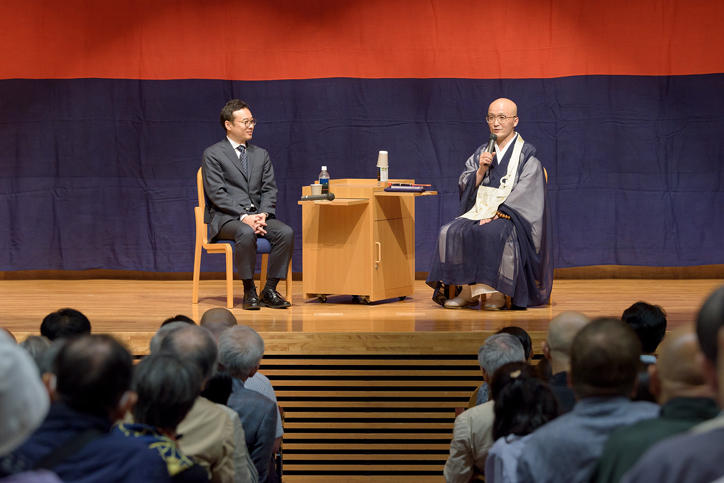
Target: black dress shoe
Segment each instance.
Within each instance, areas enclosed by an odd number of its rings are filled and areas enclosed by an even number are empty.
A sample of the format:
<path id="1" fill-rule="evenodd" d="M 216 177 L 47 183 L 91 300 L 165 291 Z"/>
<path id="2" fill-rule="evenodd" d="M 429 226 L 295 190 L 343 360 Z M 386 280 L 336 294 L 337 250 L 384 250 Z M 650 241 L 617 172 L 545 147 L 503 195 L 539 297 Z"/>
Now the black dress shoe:
<path id="1" fill-rule="evenodd" d="M 292 305 L 287 301 L 275 290 L 266 288 L 262 291 L 261 298 L 261 304 L 267 307 L 278 309 L 286 308 Z"/>
<path id="2" fill-rule="evenodd" d="M 242 308 L 245 310 L 260 310 L 261 307 L 259 299 L 255 289 L 251 289 L 253 290 L 245 291 L 244 295 Z"/>

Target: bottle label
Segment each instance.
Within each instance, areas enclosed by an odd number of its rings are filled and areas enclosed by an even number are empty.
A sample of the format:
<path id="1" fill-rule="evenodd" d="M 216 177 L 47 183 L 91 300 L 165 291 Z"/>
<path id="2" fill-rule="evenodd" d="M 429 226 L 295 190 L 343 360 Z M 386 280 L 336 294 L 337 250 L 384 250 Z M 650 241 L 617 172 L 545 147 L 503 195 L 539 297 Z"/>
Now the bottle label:
<path id="1" fill-rule="evenodd" d="M 322 186 L 322 194 L 326 194 L 329 193 L 329 179 L 323 178 L 319 180 L 319 181 Z"/>
<path id="2" fill-rule="evenodd" d="M 379 181 L 384 183 L 388 181 L 388 167 L 381 167 L 380 170 Z"/>

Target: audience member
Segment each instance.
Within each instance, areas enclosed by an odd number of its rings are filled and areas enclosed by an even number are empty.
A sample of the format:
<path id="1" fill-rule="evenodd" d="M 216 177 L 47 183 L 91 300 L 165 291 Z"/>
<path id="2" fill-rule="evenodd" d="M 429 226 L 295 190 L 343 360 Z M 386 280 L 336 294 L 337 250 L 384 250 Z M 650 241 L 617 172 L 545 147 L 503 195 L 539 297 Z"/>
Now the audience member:
<path id="1" fill-rule="evenodd" d="M 621 480 L 626 483 L 655 481 L 662 483 L 674 482 L 679 483 L 710 482 L 724 476 L 724 414 L 720 413 L 717 417 L 694 427 L 690 433 L 669 438 L 653 446 Z M 703 354 L 703 371 L 708 384 L 714 391 L 718 390 L 719 404 L 724 405 L 724 286 L 721 286 L 707 298 L 697 316 L 696 329 L 699 346 Z"/>
<path id="2" fill-rule="evenodd" d="M 87 317 L 79 311 L 71 308 L 63 308 L 49 314 L 43 319 L 40 328 L 41 335 L 42 335 L 53 341 L 59 338 L 69 337 L 73 337 L 81 335 L 86 335 L 91 333 L 91 324 Z"/>
<path id="3" fill-rule="evenodd" d="M 548 386 L 538 379 L 534 368 L 523 362 L 512 362 L 504 365 L 496 371 L 491 383 L 491 394 L 494 401 L 494 410 L 493 437 L 495 441 L 488 454 L 485 466 L 485 479 L 488 483 L 516 481 L 517 461 L 523 446 L 534 430 L 558 416 L 558 406 L 556 398 Z"/>
<path id="4" fill-rule="evenodd" d="M 185 315 L 181 314 L 177 314 L 176 316 L 170 317 L 166 319 L 162 322 L 161 327 L 170 324 L 178 322 L 187 324 L 196 325 L 195 321 L 191 318 Z"/>
<path id="5" fill-rule="evenodd" d="M 666 314 L 661 306 L 649 304 L 645 302 L 639 301 L 632 305 L 623 312 L 621 319 L 634 330 L 641 343 L 643 355 L 650 355 L 654 354 L 665 335 L 667 324 Z"/>
<path id="6" fill-rule="evenodd" d="M 19 345 L 28 352 L 34 361 L 40 373 L 44 365 L 44 358 L 48 349 L 50 348 L 51 342 L 47 337 L 43 336 L 30 335 L 22 342 Z"/>
<path id="7" fill-rule="evenodd" d="M 522 328 L 515 326 L 508 326 L 499 330 L 496 334 L 507 333 L 517 338 L 523 347 L 526 361 L 530 361 L 532 357 L 532 342 L 528 333 Z M 484 381 L 478 389 L 472 395 L 468 404 L 468 408 L 487 402 L 490 398 L 488 383 Z"/>
<path id="8" fill-rule="evenodd" d="M 156 453 L 167 469 L 167 474 L 173 482 L 209 482 L 207 471 L 179 450 L 176 442 L 178 425 L 191 408 L 198 395 L 202 380 L 201 372 L 193 364 L 187 363 L 172 355 L 160 354 L 146 357 L 136 366 L 132 386 L 138 398 L 132 412 L 134 423 L 121 423 L 114 430 L 113 434 L 140 447 L 146 447 L 151 452 Z"/>
<path id="9" fill-rule="evenodd" d="M 162 341 L 167 335 L 176 330 L 184 328 L 190 326 L 190 324 L 184 322 L 176 321 L 163 325 L 163 323 L 160 327 L 152 337 L 149 343 L 149 350 L 151 354 L 157 354 L 160 350 Z"/>
<path id="10" fill-rule="evenodd" d="M 248 449 L 259 475 L 259 482 L 273 481 L 272 457 L 277 416 L 277 407 L 273 401 L 258 393 L 245 388 L 243 383 L 257 371 L 264 351 L 264 342 L 257 332 L 246 326 L 236 326 L 222 332 L 219 339 L 219 359 L 222 367 L 234 378 L 242 382 L 235 385 L 227 405 L 237 412 L 242 421 Z"/>
<path id="11" fill-rule="evenodd" d="M 579 312 L 567 311 L 558 315 L 551 320 L 548 327 L 547 339 L 543 344 L 543 356 L 550 364 L 552 375 L 548 380 L 551 389 L 556 396 L 561 414 L 566 413 L 572 410 L 576 401 L 574 393 L 568 384 L 568 373 L 570 369 L 570 357 L 572 341 L 579 330 L 589 322 L 588 318 Z"/>
<path id="12" fill-rule="evenodd" d="M 222 307 L 218 307 L 207 310 L 202 316 L 200 323 L 200 325 L 210 331 L 218 341 L 219 334 L 228 328 L 238 325 L 237 319 L 231 311 Z"/>
<path id="13" fill-rule="evenodd" d="M 535 366 L 537 376 L 540 380 L 549 382 L 550 385 L 552 377 L 553 376 L 552 367 L 549 359 L 542 357 Z"/>
<path id="14" fill-rule="evenodd" d="M 17 347 L 15 339 L 8 336 L 5 331 L 0 331 L 0 413 L 2 417 L 0 421 L 0 477 L 2 482 L 61 483 L 56 475 L 46 470 L 23 472 L 11 475 L 17 471 L 12 465 L 12 460 L 3 458 L 22 443 L 42 422 L 49 408 L 49 398 L 46 390 L 40 381 L 37 369 L 26 351 Z"/>
<path id="15" fill-rule="evenodd" d="M 249 390 L 255 391 L 272 400 L 277 406 L 277 423 L 275 433 L 274 453 L 278 452 L 281 444 L 281 440 L 283 436 L 283 429 L 281 415 L 278 405 L 276 395 L 270 380 L 261 372 L 257 371 L 243 383 L 245 388 Z M 212 332 L 217 340 L 219 335 L 226 329 L 237 325 L 237 320 L 231 311 L 225 308 L 212 308 L 204 313 L 201 320 L 201 326 L 206 328 Z M 220 393 L 225 386 L 226 382 L 225 376 L 223 373 L 218 380 L 214 380 L 212 390 Z M 238 379 L 236 385 L 241 383 Z M 233 387 L 228 390 L 233 391 Z"/>
<path id="16" fill-rule="evenodd" d="M 196 459 L 207 470 L 212 482 L 257 481 L 256 470 L 248 454 L 243 429 L 238 415 L 235 411 L 224 405 L 214 403 L 199 395 L 188 413 L 178 425 L 177 432 L 184 436 L 179 441 L 179 446 L 183 453 Z M 169 354 L 194 365 L 201 374 L 200 390 L 212 376 L 218 363 L 218 351 L 216 342 L 210 332 L 203 328 L 185 323 L 183 327 L 168 332 L 160 344 L 160 354 Z"/>
<path id="17" fill-rule="evenodd" d="M 656 398 L 649 389 L 649 376 L 648 367 L 656 362 L 655 351 L 665 335 L 667 324 L 666 315 L 662 307 L 642 302 L 636 302 L 622 313 L 622 320 L 628 324 L 636 333 L 642 345 L 642 353 L 641 357 L 642 367 L 639 372 L 636 392 L 633 399 L 655 402 Z"/>
<path id="18" fill-rule="evenodd" d="M 0 331 L 0 413 L 2 417 L 0 421 L 0 455 L 6 455 L 17 447 L 41 424 L 49 409 L 49 402 L 48 395 L 38 375 L 36 367 L 28 353 L 16 345 L 15 341 L 4 332 Z"/>
<path id="19" fill-rule="evenodd" d="M 533 432 L 522 450 L 517 471 L 517 481 L 556 482 L 589 482 L 608 435 L 618 427 L 657 416 L 659 406 L 648 402 L 632 402 L 629 398 L 635 386 L 640 354 L 640 343 L 632 329 L 618 319 L 604 319 L 593 320 L 577 333 L 572 343 L 570 381 L 578 400 L 572 411 L 557 418 Z"/>
<path id="20" fill-rule="evenodd" d="M 613 432 L 606 443 L 596 474 L 596 482 L 618 482 L 621 478 L 651 446 L 668 437 L 688 430 L 695 425 L 716 416 L 719 412 L 713 389 L 706 383 L 699 358 L 701 354 L 695 334 L 690 330 L 684 330 L 667 336 L 662 345 L 657 363 L 649 367 L 652 392 L 662 406 L 658 418 L 640 421 L 630 426 L 620 428 Z"/>
<path id="21" fill-rule="evenodd" d="M 526 361 L 530 361 L 533 355 L 532 350 L 532 341 L 530 336 L 525 330 L 520 327 L 516 326 L 506 326 L 498 331 L 497 333 L 506 333 L 515 336 L 519 341 L 523 347 Z"/>
<path id="22" fill-rule="evenodd" d="M 168 473 L 165 465 L 158 455 L 126 438 L 119 438 L 109 433 L 112 423 L 121 418 L 135 404 L 136 396 L 130 389 L 133 366 L 131 356 L 123 346 L 108 335 L 87 335 L 73 338 L 62 344 L 53 364 L 53 374 L 48 375 L 48 386 L 53 402 L 46 418 L 37 430 L 11 455 L 13 471 L 25 471 L 29 469 L 52 469 L 63 481 L 114 482 L 168 481 Z"/>
<path id="23" fill-rule="evenodd" d="M 489 401 L 478 406 L 468 409 L 456 417 L 454 427 L 449 456 L 444 468 L 444 475 L 447 482 L 468 482 L 477 473 L 483 473 L 488 450 L 493 443 L 492 429 L 494 414 L 494 401 Z M 488 382 L 497 369 L 506 363 L 525 360 L 523 347 L 517 338 L 508 333 L 491 335 L 479 350 L 478 358 L 485 381 Z"/>
<path id="24" fill-rule="evenodd" d="M 0 332 L 2 332 L 6 335 L 15 343 L 17 343 L 17 340 L 15 336 L 11 331 L 4 327 L 0 327 Z"/>
<path id="25" fill-rule="evenodd" d="M 236 319 L 232 312 L 225 308 L 218 307 L 207 310 L 201 317 L 200 325 L 209 331 L 213 336 L 217 342 L 220 335 L 224 330 L 237 325 Z M 214 402 L 226 405 L 229 398 L 233 390 L 233 381 L 230 375 L 222 370 L 218 370 L 207 383 L 206 386 L 202 392 L 202 396 Z"/>

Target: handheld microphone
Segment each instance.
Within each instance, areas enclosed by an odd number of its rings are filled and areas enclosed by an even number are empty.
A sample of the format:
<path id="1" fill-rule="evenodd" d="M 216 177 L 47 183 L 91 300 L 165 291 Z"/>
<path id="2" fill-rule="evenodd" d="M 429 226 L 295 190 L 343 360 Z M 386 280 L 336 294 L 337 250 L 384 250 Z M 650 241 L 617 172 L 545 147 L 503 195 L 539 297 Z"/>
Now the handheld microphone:
<path id="1" fill-rule="evenodd" d="M 331 201 L 335 199 L 335 195 L 332 193 L 326 193 L 328 194 L 316 195 L 311 195 L 303 196 L 301 197 L 301 201 L 317 201 L 315 200 Z"/>
<path id="2" fill-rule="evenodd" d="M 491 133 L 489 138 L 489 142 L 484 150 L 484 152 L 493 153 L 496 140 L 497 140 L 497 135 L 493 133 Z"/>

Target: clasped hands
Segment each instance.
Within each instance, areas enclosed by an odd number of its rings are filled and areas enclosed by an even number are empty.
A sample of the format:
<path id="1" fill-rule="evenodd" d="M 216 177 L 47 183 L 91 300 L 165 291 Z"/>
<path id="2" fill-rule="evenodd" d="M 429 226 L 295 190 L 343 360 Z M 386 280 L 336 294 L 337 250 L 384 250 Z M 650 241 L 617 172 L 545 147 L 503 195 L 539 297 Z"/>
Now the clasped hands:
<path id="1" fill-rule="evenodd" d="M 253 229 L 255 234 L 260 235 L 264 235 L 267 233 L 265 227 L 267 226 L 266 221 L 267 216 L 266 213 L 258 213 L 260 214 L 249 215 L 245 216 L 242 221 L 248 225 Z"/>
<path id="2" fill-rule="evenodd" d="M 499 217 L 496 213 L 496 215 L 490 218 L 480 220 L 479 224 L 482 225 L 486 224 L 499 218 Z"/>

